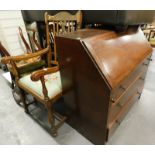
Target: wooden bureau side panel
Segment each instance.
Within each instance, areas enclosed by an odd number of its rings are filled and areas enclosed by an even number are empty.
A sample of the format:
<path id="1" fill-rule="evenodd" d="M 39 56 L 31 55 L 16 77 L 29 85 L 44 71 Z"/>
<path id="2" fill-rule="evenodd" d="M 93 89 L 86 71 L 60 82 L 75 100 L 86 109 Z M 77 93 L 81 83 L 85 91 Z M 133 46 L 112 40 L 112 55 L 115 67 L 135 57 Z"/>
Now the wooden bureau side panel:
<path id="1" fill-rule="evenodd" d="M 73 88 L 72 92 L 73 93 L 69 92 L 64 95 L 64 99 L 67 107 L 73 110 L 71 115 L 68 117 L 68 121 L 71 126 L 77 130 L 84 136 L 88 139 L 95 144 L 104 144 L 106 140 L 107 123 L 108 115 L 108 110 L 110 94 L 110 91 L 96 67 L 91 58 L 87 53 L 79 40 L 74 40 L 60 37 L 56 37 L 56 41 L 59 64 L 61 69 L 60 71 L 62 82 L 62 86 L 65 90 L 66 81 L 72 81 L 73 85 Z M 72 101 L 71 98 L 75 98 Z"/>

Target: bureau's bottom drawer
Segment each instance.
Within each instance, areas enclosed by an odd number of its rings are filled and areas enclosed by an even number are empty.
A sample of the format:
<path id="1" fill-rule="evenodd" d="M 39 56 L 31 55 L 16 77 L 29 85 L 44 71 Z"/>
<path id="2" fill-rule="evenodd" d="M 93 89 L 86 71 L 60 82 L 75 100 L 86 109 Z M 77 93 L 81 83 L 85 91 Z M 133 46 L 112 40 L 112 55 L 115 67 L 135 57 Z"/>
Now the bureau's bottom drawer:
<path id="1" fill-rule="evenodd" d="M 120 112 L 123 107 L 127 102 L 130 97 L 133 96 L 134 93 L 137 92 L 140 94 L 141 94 L 144 83 L 144 81 L 140 79 L 138 79 L 138 81 L 137 79 L 135 83 L 134 81 L 134 83 L 128 90 L 121 99 L 117 102 L 110 105 L 109 110 L 108 120 L 108 124 L 112 124 L 110 123 L 114 121 L 112 120 L 115 120 L 115 118 L 119 112 Z M 142 77 L 144 78 L 143 75 Z"/>
<path id="2" fill-rule="evenodd" d="M 112 135 L 115 130 L 120 124 L 123 119 L 129 110 L 132 105 L 137 101 L 140 95 L 139 93 L 135 92 L 135 94 L 129 98 L 123 107 L 112 122 L 109 124 L 108 125 L 107 139 L 108 141 L 108 138 Z"/>

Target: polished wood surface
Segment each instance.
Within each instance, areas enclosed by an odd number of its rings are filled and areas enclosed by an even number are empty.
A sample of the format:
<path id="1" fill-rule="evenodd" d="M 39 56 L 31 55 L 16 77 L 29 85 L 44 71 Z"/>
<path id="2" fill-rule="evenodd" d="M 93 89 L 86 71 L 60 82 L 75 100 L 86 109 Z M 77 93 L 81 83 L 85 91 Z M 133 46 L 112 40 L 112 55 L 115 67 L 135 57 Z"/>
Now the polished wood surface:
<path id="1" fill-rule="evenodd" d="M 92 55 L 94 59 L 98 62 L 100 69 L 105 76 L 108 81 L 108 82 L 112 88 L 115 88 L 118 83 L 119 83 L 132 72 L 139 63 L 149 54 L 151 49 L 150 45 L 146 42 L 146 38 L 143 37 L 143 33 L 140 29 L 135 32 L 127 32 L 128 34 L 124 36 L 124 35 L 115 36 L 115 32 L 113 32 L 113 34 L 104 33 L 102 38 L 102 36 L 100 36 L 89 39 L 84 40 L 84 42 L 88 48 Z M 103 39 L 105 40 L 103 43 Z M 103 48 L 100 47 L 102 46 Z M 104 51 L 106 52 L 101 52 Z"/>
<path id="2" fill-rule="evenodd" d="M 146 73 L 152 50 L 144 35 L 140 29 L 129 29 L 123 33 L 117 33 L 113 31 L 103 30 L 84 29 L 72 33 L 56 36 L 56 42 L 61 76 L 63 89 L 67 88 L 66 81 L 71 81 L 74 86 L 72 90 L 63 96 L 67 107 L 71 110 L 68 123 L 74 128 L 95 144 L 104 144 L 119 124 L 133 103 L 140 97 L 142 90 L 145 76 L 141 76 Z"/>
<path id="3" fill-rule="evenodd" d="M 118 84 L 116 88 L 112 90 L 111 94 L 110 98 L 111 97 L 110 101 L 114 104 L 118 104 L 117 103 L 124 95 L 128 90 L 134 83 L 134 82 L 143 72 L 147 71 L 147 68 L 149 64 L 150 59 L 149 61 L 149 59 L 151 56 L 150 55 L 148 56 L 144 59 L 145 60 L 141 62 L 132 73 L 133 74 L 131 74 L 123 81 L 119 84 Z"/>
<path id="4" fill-rule="evenodd" d="M 118 34 L 115 33 L 117 32 L 105 30 L 102 31 L 98 30 L 85 30 L 69 34 L 66 37 L 68 38 L 81 39 L 86 46 L 90 52 L 93 58 L 98 64 L 98 66 L 101 71 L 106 78 L 111 88 L 115 88 L 117 84 L 121 82 L 124 77 L 128 76 L 140 62 L 140 61 L 144 59 L 150 51 L 151 50 L 151 46 L 146 42 L 146 38 L 143 37 L 143 32 L 139 29 L 137 30 L 128 30 L 127 34 L 123 35 L 122 33 Z M 127 59 L 130 54 L 131 59 Z M 122 65 L 120 68 L 120 60 Z M 120 74 L 123 72 L 125 74 Z M 122 57 L 121 61 L 120 57 Z M 141 57 L 138 56 L 141 55 Z M 101 52 L 104 51 L 106 52 Z M 110 56 L 113 55 L 112 57 Z"/>

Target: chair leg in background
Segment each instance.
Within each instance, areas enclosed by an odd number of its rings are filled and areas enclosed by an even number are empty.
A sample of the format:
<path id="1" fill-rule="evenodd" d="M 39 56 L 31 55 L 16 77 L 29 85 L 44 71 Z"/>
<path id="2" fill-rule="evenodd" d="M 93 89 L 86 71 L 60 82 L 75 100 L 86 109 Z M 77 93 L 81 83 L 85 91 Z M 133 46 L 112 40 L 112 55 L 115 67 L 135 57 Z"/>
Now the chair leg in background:
<path id="1" fill-rule="evenodd" d="M 21 97 L 21 101 L 22 99 L 24 109 L 27 114 L 29 114 L 28 105 L 26 102 L 26 98 L 25 93 L 22 89 L 20 89 L 21 93 L 20 95 Z"/>
<path id="2" fill-rule="evenodd" d="M 52 104 L 51 102 L 47 102 L 48 118 L 48 120 L 51 125 L 51 133 L 53 137 L 56 137 L 57 135 L 57 131 L 55 127 L 55 120 L 54 115 L 53 111 L 54 113 L 53 109 Z"/>

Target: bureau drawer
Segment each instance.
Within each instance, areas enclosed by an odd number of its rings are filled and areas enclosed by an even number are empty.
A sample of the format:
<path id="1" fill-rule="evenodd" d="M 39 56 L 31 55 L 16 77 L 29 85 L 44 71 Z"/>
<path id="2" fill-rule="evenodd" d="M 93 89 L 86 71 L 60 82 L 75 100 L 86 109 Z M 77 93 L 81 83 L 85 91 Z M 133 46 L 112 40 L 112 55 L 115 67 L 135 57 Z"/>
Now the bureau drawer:
<path id="1" fill-rule="evenodd" d="M 143 73 L 146 74 L 147 70 L 150 60 L 151 55 L 149 55 L 137 68 L 136 70 L 123 81 L 114 89 L 112 91 L 110 97 L 110 102 L 113 103 L 114 103 L 121 99 L 127 91 L 128 88 L 132 86 L 133 81 L 135 81 L 135 79 L 139 77 L 139 75 Z"/>
<path id="2" fill-rule="evenodd" d="M 108 123 L 113 122 L 113 121 L 116 117 L 117 115 L 125 105 L 130 97 L 137 92 L 140 96 L 144 83 L 145 72 L 144 74 L 143 72 L 143 74 L 138 77 L 140 78 L 134 79 L 136 80 L 132 82 L 134 82 L 133 84 L 128 90 L 125 94 L 120 100 L 116 102 L 111 104 L 109 108 L 109 110 Z"/>
<path id="3" fill-rule="evenodd" d="M 113 121 L 108 124 L 108 127 L 107 132 L 108 130 L 107 135 L 107 141 L 112 134 L 113 134 L 117 127 L 118 127 L 125 116 L 134 103 L 138 100 L 139 96 L 139 93 L 136 92 L 133 96 L 129 98 L 127 102 L 123 107 L 119 113 L 117 115 Z"/>

